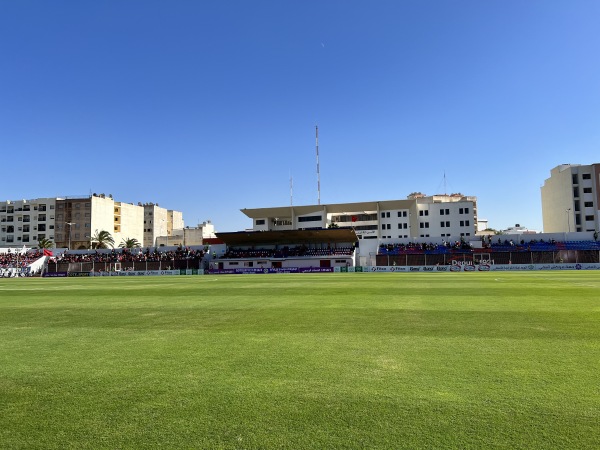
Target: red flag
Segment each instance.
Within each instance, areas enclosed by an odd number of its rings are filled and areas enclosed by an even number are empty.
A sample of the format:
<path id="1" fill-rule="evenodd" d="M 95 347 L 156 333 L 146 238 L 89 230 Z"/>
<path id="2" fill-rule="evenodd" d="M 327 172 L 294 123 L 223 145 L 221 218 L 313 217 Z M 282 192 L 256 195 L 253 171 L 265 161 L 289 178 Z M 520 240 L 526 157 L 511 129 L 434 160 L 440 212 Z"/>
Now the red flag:
<path id="1" fill-rule="evenodd" d="M 356 222 L 357 221 L 357 217 L 353 215 L 351 218 L 352 222 Z"/>
<path id="2" fill-rule="evenodd" d="M 53 256 L 53 252 L 47 249 L 43 249 L 43 256 Z"/>

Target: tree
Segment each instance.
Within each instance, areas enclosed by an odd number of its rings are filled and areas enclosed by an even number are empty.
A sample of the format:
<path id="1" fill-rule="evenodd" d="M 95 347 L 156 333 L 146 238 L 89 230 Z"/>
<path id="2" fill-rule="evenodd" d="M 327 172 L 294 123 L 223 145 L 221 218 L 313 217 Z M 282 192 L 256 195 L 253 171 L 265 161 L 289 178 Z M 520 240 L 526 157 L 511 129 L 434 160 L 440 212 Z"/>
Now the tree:
<path id="1" fill-rule="evenodd" d="M 38 240 L 38 245 L 36 246 L 40 249 L 48 249 L 53 248 L 54 244 L 51 240 L 44 238 L 42 238 Z"/>
<path id="2" fill-rule="evenodd" d="M 137 239 L 133 238 L 124 238 L 120 244 L 119 245 L 120 248 L 125 248 L 130 249 L 135 248 L 139 248 L 142 246 L 141 245 Z"/>
<path id="3" fill-rule="evenodd" d="M 337 223 L 333 222 L 329 224 L 328 227 L 329 228 L 339 228 L 339 225 Z"/>
<path id="4" fill-rule="evenodd" d="M 92 238 L 92 249 L 105 249 L 110 247 L 114 249 L 114 239 L 109 232 L 104 230 L 100 231 L 96 230 L 95 234 Z"/>

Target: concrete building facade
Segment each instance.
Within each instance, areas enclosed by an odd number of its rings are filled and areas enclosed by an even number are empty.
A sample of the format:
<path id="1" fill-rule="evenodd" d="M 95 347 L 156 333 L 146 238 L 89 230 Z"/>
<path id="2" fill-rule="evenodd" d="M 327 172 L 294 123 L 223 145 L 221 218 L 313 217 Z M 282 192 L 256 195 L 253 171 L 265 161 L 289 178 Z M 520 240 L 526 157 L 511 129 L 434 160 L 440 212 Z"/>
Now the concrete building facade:
<path id="1" fill-rule="evenodd" d="M 567 232 L 577 232 L 596 231 L 600 230 L 600 216 L 599 212 L 600 198 L 600 163 L 590 165 L 570 164 L 559 165 L 551 170 L 550 178 L 546 179 L 541 189 L 543 224 L 544 233 Z"/>
<path id="2" fill-rule="evenodd" d="M 181 229 L 174 229 L 170 236 L 162 235 L 164 236 L 158 236 L 156 240 L 156 246 L 190 246 L 203 245 L 205 239 L 211 239 L 216 238 L 214 225 L 208 220 L 195 227 L 185 227 Z"/>
<path id="3" fill-rule="evenodd" d="M 149 206 L 115 201 L 111 195 L 94 194 L 90 196 L 59 198 L 46 198 L 0 202 L 0 247 L 35 247 L 40 239 L 45 238 L 54 242 L 55 247 L 77 249 L 91 248 L 93 236 L 100 231 L 107 231 L 112 235 L 116 248 L 126 239 L 135 239 L 142 245 L 146 246 L 146 241 L 152 241 L 148 246 L 154 246 L 157 237 L 178 228 L 183 228 L 183 216 L 181 212 L 160 208 L 156 205 Z"/>
<path id="4" fill-rule="evenodd" d="M 7 201 L 0 202 L 0 247 L 10 247 L 37 246 L 39 239 L 48 239 L 54 241 L 55 237 L 55 228 L 56 198 L 37 198 L 39 199 Z"/>

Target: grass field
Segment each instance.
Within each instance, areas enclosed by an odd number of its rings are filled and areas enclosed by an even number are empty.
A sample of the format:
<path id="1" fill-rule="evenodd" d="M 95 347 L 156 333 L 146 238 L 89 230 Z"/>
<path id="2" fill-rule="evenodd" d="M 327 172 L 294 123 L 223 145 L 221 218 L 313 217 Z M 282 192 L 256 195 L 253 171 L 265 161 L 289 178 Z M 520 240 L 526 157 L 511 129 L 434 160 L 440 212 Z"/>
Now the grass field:
<path id="1" fill-rule="evenodd" d="M 23 279 L 0 280 L 0 448 L 51 449 L 205 448 L 209 449 L 440 448 L 600 449 L 600 276 L 591 272 L 527 273 L 354 274 L 214 276 L 125 278 Z"/>

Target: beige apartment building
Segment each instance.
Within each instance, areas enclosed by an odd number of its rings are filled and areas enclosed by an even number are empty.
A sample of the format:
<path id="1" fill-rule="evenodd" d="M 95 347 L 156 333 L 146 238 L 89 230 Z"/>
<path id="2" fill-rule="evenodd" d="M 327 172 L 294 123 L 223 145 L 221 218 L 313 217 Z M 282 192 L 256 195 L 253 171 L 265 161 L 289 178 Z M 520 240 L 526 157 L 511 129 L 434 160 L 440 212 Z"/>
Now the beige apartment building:
<path id="1" fill-rule="evenodd" d="M 117 248 L 125 239 L 135 239 L 142 243 L 143 239 L 144 208 L 131 203 L 117 202 L 109 195 L 100 194 L 81 198 L 75 198 L 57 199 L 56 206 L 56 224 L 55 243 L 57 247 L 65 247 L 73 249 L 91 248 L 93 236 L 98 232 L 107 230 L 112 236 Z"/>
<path id="2" fill-rule="evenodd" d="M 35 247 L 41 238 L 52 240 L 57 248 L 83 249 L 91 246 L 93 237 L 98 231 L 109 231 L 117 247 L 127 239 L 135 239 L 143 246 L 154 246 L 158 236 L 173 234 L 173 230 L 184 228 L 182 212 L 163 209 L 153 204 L 136 204 L 115 201 L 111 195 L 95 194 L 90 196 L 59 198 L 46 198 L 0 202 L 0 247 Z"/>
<path id="3" fill-rule="evenodd" d="M 543 226 L 545 233 L 562 232 L 587 232 L 600 230 L 599 210 L 600 200 L 600 164 L 596 163 L 591 165 L 569 164 L 559 165 L 551 170 L 550 178 L 546 179 L 541 189 L 542 204 Z"/>

